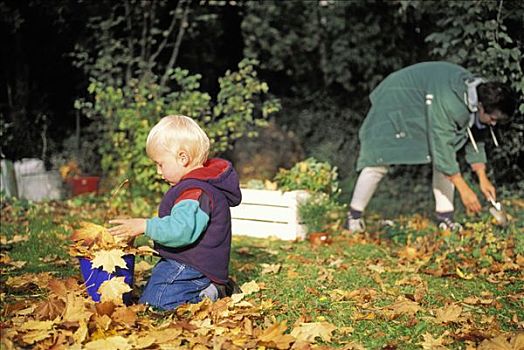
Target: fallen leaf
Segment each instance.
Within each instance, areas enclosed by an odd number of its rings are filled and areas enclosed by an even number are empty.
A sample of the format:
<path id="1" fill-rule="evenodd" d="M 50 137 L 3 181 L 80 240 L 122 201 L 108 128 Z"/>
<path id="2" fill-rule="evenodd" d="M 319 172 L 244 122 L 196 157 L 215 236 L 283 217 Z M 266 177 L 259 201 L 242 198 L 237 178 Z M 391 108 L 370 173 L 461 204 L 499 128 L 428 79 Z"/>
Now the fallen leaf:
<path id="1" fill-rule="evenodd" d="M 448 348 L 444 346 L 444 338 L 447 334 L 444 334 L 437 338 L 434 338 L 432 334 L 428 333 L 426 333 L 422 335 L 424 339 L 424 341 L 417 344 L 421 345 L 424 350 L 445 350 Z"/>
<path id="2" fill-rule="evenodd" d="M 385 308 L 392 311 L 394 316 L 403 315 L 408 315 L 412 316 L 416 314 L 417 312 L 421 310 L 421 309 L 420 305 L 416 302 L 406 299 L 401 299 L 390 305 Z"/>
<path id="3" fill-rule="evenodd" d="M 126 307 L 121 307 L 117 309 L 114 312 L 111 317 L 114 321 L 125 325 L 129 327 L 130 327 L 134 326 L 137 320 L 137 317 L 136 312 Z"/>
<path id="4" fill-rule="evenodd" d="M 123 277 L 115 277 L 107 281 L 104 281 L 100 286 L 98 290 L 101 296 L 100 300 L 103 302 L 107 302 L 109 301 L 113 302 L 117 305 L 123 304 L 123 300 L 122 295 L 132 290 L 130 286 L 126 284 Z"/>
<path id="5" fill-rule="evenodd" d="M 266 346 L 271 347 L 275 347 L 278 349 L 289 349 L 290 343 L 294 342 L 295 338 L 288 334 L 283 334 L 287 329 L 286 321 L 281 323 L 275 323 L 270 326 L 266 329 L 258 336 L 258 340 L 259 340 L 265 343 L 270 343 Z"/>
<path id="6" fill-rule="evenodd" d="M 461 306 L 454 304 L 452 304 L 436 310 L 436 321 L 439 323 L 445 323 L 454 322 L 458 320 L 460 316 L 462 311 L 462 307 L 459 307 Z"/>
<path id="7" fill-rule="evenodd" d="M 93 341 L 86 344 L 85 345 L 84 349 L 89 350 L 98 350 L 102 349 L 107 350 L 125 350 L 132 349 L 131 345 L 124 337 L 120 336 L 113 336 Z"/>
<path id="8" fill-rule="evenodd" d="M 267 264 L 264 263 L 260 264 L 262 267 L 261 275 L 262 274 L 278 274 L 281 268 L 281 264 Z"/>
<path id="9" fill-rule="evenodd" d="M 335 326 L 329 323 L 325 322 L 316 322 L 312 323 L 302 323 L 293 329 L 291 333 L 291 336 L 295 337 L 297 341 L 302 341 L 315 342 L 316 337 L 320 337 L 324 342 L 330 342 L 332 333 L 336 328 Z"/>
<path id="10" fill-rule="evenodd" d="M 72 294 L 68 294 L 66 300 L 66 307 L 62 318 L 64 322 L 75 322 L 84 321 L 89 319 L 93 313 L 87 309 L 85 305 L 86 299 L 82 297 Z"/>
<path id="11" fill-rule="evenodd" d="M 252 281 L 245 283 L 241 286 L 241 290 L 242 290 L 244 295 L 247 295 L 260 291 L 260 288 L 258 284 L 254 280 Z"/>
<path id="12" fill-rule="evenodd" d="M 74 339 L 76 344 L 77 343 L 81 344 L 87 339 L 88 333 L 89 335 L 87 324 L 87 323 L 83 320 L 79 322 L 79 327 L 75 332 L 73 335 L 73 339 Z"/>
<path id="13" fill-rule="evenodd" d="M 478 350 L 520 350 L 524 349 L 524 333 L 520 333 L 515 335 L 508 341 L 506 336 L 501 335 L 496 337 L 492 339 L 486 340 L 483 341 L 478 348 Z"/>

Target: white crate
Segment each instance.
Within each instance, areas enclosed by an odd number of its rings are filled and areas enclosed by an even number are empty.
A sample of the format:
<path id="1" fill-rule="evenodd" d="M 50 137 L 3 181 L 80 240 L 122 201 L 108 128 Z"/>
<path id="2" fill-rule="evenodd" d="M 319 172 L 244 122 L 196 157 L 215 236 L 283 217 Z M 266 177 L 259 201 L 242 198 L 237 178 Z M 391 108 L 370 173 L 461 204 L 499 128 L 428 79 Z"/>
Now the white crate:
<path id="1" fill-rule="evenodd" d="M 243 235 L 263 238 L 268 237 L 274 237 L 285 240 L 297 240 L 304 239 L 306 234 L 306 227 L 300 223 L 298 212 L 298 204 L 306 199 L 310 195 L 305 191 L 295 191 L 285 192 L 269 190 L 241 189 L 242 195 L 242 202 L 239 206 L 231 208 L 232 220 L 232 231 L 233 235 Z"/>

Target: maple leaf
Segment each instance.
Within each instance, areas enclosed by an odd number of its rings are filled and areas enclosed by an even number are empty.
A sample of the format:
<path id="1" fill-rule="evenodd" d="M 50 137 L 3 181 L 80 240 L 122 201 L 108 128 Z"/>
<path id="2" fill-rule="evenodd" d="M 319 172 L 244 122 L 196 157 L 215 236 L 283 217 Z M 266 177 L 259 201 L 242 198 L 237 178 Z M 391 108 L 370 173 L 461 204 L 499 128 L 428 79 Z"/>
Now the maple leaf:
<path id="1" fill-rule="evenodd" d="M 130 286 L 124 282 L 124 277 L 115 277 L 107 281 L 104 281 L 100 286 L 98 290 L 101 296 L 101 301 L 104 302 L 109 301 L 113 302 L 118 305 L 123 303 L 122 295 L 132 290 Z"/>
<path id="2" fill-rule="evenodd" d="M 113 336 L 103 339 L 95 340 L 85 344 L 84 349 L 89 350 L 98 350 L 102 349 L 107 350 L 125 350 L 132 349 L 132 345 L 122 336 Z"/>
<path id="3" fill-rule="evenodd" d="M 65 308 L 65 303 L 61 300 L 56 297 L 50 297 L 49 299 L 41 301 L 37 306 L 35 310 L 35 314 L 36 318 L 40 320 L 45 319 L 50 320 L 54 319 L 62 314 Z"/>
<path id="4" fill-rule="evenodd" d="M 260 291 L 260 288 L 258 284 L 254 280 L 243 284 L 241 287 L 241 289 L 244 295 L 247 295 Z"/>
<path id="5" fill-rule="evenodd" d="M 71 240 L 75 241 L 83 241 L 85 245 L 92 245 L 100 236 L 104 236 L 106 231 L 110 235 L 106 228 L 100 225 L 83 221 L 85 222 L 80 222 L 80 228 L 74 230 L 71 236 Z"/>
<path id="6" fill-rule="evenodd" d="M 509 341 L 506 339 L 507 337 L 501 335 L 492 339 L 486 340 L 483 341 L 478 348 L 478 350 L 520 350 L 524 349 L 524 333 L 517 334 Z"/>
<path id="7" fill-rule="evenodd" d="M 92 261 L 92 269 L 102 267 L 103 270 L 109 273 L 113 273 L 116 271 L 116 267 L 127 269 L 126 261 L 122 257 L 126 254 L 120 249 L 112 249 L 110 250 L 102 250 L 94 253 L 94 257 Z"/>
<path id="8" fill-rule="evenodd" d="M 336 328 L 335 326 L 329 323 L 325 322 L 315 322 L 311 323 L 302 323 L 298 326 L 293 329 L 291 333 L 291 336 L 295 337 L 297 341 L 303 341 L 314 342 L 316 337 L 320 337 L 323 341 L 327 342 L 331 342 L 331 334 Z"/>
<path id="9" fill-rule="evenodd" d="M 462 312 L 462 307 L 459 307 L 461 306 L 454 304 L 452 304 L 436 310 L 436 321 L 439 323 L 444 323 L 453 322 L 457 321 Z"/>
<path id="10" fill-rule="evenodd" d="M 398 300 L 394 303 L 386 307 L 388 309 L 392 311 L 394 316 L 396 316 L 404 314 L 412 316 L 416 314 L 421 309 L 420 305 L 416 302 L 412 301 L 408 299 L 402 299 Z"/>

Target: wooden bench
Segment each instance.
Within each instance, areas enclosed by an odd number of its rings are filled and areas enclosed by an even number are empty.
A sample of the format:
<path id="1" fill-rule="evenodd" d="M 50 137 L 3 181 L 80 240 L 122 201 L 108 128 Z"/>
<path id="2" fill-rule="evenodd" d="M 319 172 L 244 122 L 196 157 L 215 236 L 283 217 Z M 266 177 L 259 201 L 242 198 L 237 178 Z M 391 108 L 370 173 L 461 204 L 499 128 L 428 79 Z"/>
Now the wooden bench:
<path id="1" fill-rule="evenodd" d="M 241 235 L 264 238 L 267 237 L 273 237 L 285 240 L 300 240 L 305 238 L 306 234 L 306 227 L 300 223 L 298 212 L 298 204 L 307 199 L 309 195 L 306 191 L 295 191 L 285 192 L 269 190 L 241 189 L 242 193 L 242 202 L 239 206 L 231 208 L 232 220 L 232 231 L 233 235 Z"/>

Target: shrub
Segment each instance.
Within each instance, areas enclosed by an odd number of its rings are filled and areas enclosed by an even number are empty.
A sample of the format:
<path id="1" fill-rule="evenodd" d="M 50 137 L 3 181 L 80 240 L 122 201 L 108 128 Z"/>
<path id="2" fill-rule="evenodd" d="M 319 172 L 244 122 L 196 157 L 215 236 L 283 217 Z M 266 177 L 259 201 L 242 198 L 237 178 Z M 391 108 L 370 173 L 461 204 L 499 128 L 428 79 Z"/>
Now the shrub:
<path id="1" fill-rule="evenodd" d="M 178 88 L 173 92 L 169 93 L 157 83 L 157 78 L 152 75 L 148 79 L 132 80 L 122 87 L 115 87 L 93 80 L 88 89 L 93 97 L 93 102 L 80 102 L 76 105 L 94 120 L 91 132 L 99 135 L 97 149 L 101 157 L 101 164 L 105 175 L 117 183 L 127 178 L 131 181 L 130 194 L 135 195 L 159 194 L 166 189 L 166 185 L 154 180 L 156 176 L 156 169 L 145 153 L 145 144 L 148 133 L 152 126 L 165 115 L 176 114 L 186 115 L 196 120 L 208 134 L 212 143 L 212 152 L 217 153 L 222 152 L 229 148 L 235 140 L 244 135 L 255 136 L 254 127 L 265 125 L 267 117 L 279 109 L 278 101 L 272 99 L 262 100 L 268 91 L 268 85 L 258 79 L 255 69 L 256 60 L 244 60 L 239 63 L 237 72 L 226 72 L 225 76 L 219 80 L 221 89 L 214 104 L 210 95 L 199 90 L 200 75 L 190 75 L 187 70 L 175 68 L 171 76 Z"/>
<path id="2" fill-rule="evenodd" d="M 296 164 L 290 169 L 280 169 L 274 179 L 280 189 L 285 191 L 298 190 L 307 190 L 313 192 L 322 192 L 329 195 L 338 193 L 338 177 L 337 168 L 332 166 L 326 162 L 320 162 L 313 158 L 309 158 Z"/>
<path id="3" fill-rule="evenodd" d="M 326 162 L 320 162 L 313 158 L 309 158 L 296 164 L 290 169 L 281 169 L 277 174 L 274 179 L 280 189 L 285 191 L 296 190 L 307 190 L 312 194 L 305 202 L 300 204 L 298 209 L 301 220 L 307 228 L 308 234 L 317 231 L 335 231 L 341 228 L 346 207 L 338 202 L 340 192 L 339 188 L 337 168 L 332 166 Z"/>

